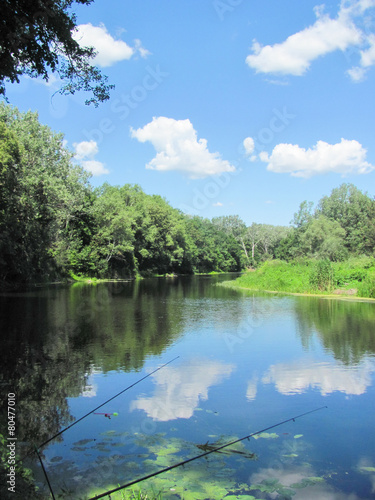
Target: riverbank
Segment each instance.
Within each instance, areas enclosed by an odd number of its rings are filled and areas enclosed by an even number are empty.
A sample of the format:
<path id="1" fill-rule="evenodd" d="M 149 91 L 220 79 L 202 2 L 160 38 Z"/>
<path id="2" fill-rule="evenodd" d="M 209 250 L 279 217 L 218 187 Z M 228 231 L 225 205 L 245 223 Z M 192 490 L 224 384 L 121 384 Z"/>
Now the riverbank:
<path id="1" fill-rule="evenodd" d="M 278 260 L 267 261 L 255 270 L 250 270 L 235 280 L 223 282 L 220 286 L 272 293 L 283 293 L 295 295 L 314 296 L 319 296 L 354 300 L 375 299 L 375 260 L 370 257 L 351 258 L 345 262 L 333 263 L 325 261 L 308 260 L 287 262 Z"/>

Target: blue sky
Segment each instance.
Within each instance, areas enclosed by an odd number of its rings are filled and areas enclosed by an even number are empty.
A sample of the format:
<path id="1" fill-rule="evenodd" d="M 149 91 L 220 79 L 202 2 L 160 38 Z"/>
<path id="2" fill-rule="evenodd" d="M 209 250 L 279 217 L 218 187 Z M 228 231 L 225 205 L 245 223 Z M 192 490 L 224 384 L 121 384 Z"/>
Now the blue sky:
<path id="1" fill-rule="evenodd" d="M 7 95 L 11 103 L 23 111 L 30 109 L 38 111 L 41 122 L 64 134 L 69 148 L 76 153 L 76 160 L 93 173 L 92 185 L 137 183 L 148 193 L 162 195 L 175 207 L 189 213 L 207 217 L 237 214 L 249 225 L 253 222 L 288 225 L 302 200 L 316 201 L 344 182 L 352 183 L 373 197 L 375 193 L 375 152 L 374 135 L 375 113 L 375 0 L 328 1 L 323 4 L 308 0 L 270 0 L 266 2 L 241 0 L 181 0 L 177 2 L 162 0 L 97 0 L 89 6 L 75 6 L 78 29 L 76 37 L 84 45 L 93 45 L 98 52 L 96 63 L 116 86 L 109 101 L 96 108 L 84 105 L 85 95 L 51 97 L 60 85 L 52 76 L 48 84 L 24 77 L 20 84 L 7 86 Z"/>

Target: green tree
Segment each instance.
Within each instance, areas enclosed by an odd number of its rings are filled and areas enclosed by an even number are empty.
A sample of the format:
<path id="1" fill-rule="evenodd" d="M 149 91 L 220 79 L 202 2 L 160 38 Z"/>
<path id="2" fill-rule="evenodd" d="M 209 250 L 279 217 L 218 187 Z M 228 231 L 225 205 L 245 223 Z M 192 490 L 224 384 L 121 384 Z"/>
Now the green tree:
<path id="1" fill-rule="evenodd" d="M 246 228 L 245 239 L 246 244 L 251 248 L 251 256 L 253 266 L 256 262 L 266 258 L 273 257 L 278 246 L 281 240 L 286 237 L 290 230 L 290 228 L 265 224 L 252 223 L 249 227 Z"/>
<path id="2" fill-rule="evenodd" d="M 274 250 L 274 254 L 276 258 L 281 260 L 290 261 L 294 259 L 297 255 L 299 250 L 298 245 L 299 245 L 298 234 L 297 230 L 294 228 L 290 228 L 288 235 L 280 240 Z"/>
<path id="3" fill-rule="evenodd" d="M 321 259 L 328 259 L 332 261 L 343 260 L 347 255 L 347 251 L 344 245 L 345 231 L 337 221 L 329 219 L 323 215 L 319 215 L 316 219 L 312 219 L 307 225 L 305 232 L 302 235 L 300 241 L 301 249 L 305 255 L 316 256 Z"/>
<path id="4" fill-rule="evenodd" d="M 33 78 L 40 77 L 48 81 L 50 72 L 57 73 L 64 83 L 60 90 L 61 94 L 69 95 L 81 90 L 92 93 L 92 97 L 86 101 L 86 105 L 92 103 L 96 106 L 101 102 L 109 99 L 109 92 L 113 85 L 107 85 L 107 77 L 102 75 L 98 69 L 90 64 L 90 60 L 95 56 L 94 49 L 89 47 L 81 47 L 72 35 L 76 27 L 76 17 L 69 11 L 73 3 L 88 5 L 94 0 L 40 0 L 36 1 L 20 0 L 3 0 L 1 7 L 0 50 L 0 95 L 5 96 L 5 82 L 19 83 L 19 78 L 23 73 Z"/>
<path id="5" fill-rule="evenodd" d="M 156 195 L 150 196 L 145 195 L 142 203 L 137 205 L 137 213 L 136 220 L 138 228 L 136 242 L 135 254 L 139 264 L 140 271 L 145 271 L 161 273 L 181 272 L 181 268 L 186 268 L 188 257 L 190 251 L 185 229 L 184 217 L 181 212 L 173 208 L 161 197 Z"/>
<path id="6" fill-rule="evenodd" d="M 124 193 L 126 186 L 122 188 L 105 184 L 101 188 L 96 191 L 96 198 L 93 205 L 93 213 L 95 220 L 95 232 L 91 241 L 91 251 L 93 255 L 96 271 L 104 277 L 109 269 L 109 276 L 114 277 L 121 277 L 134 274 L 136 265 L 134 261 L 134 214 L 132 209 L 127 205 Z"/>
<path id="7" fill-rule="evenodd" d="M 261 238 L 261 224 L 253 223 L 248 228 L 247 226 L 245 235 L 246 241 L 246 243 L 251 247 L 252 265 L 256 264 L 255 263 L 255 251 L 257 246 L 260 242 Z"/>
<path id="8" fill-rule="evenodd" d="M 300 204 L 298 212 L 295 213 L 292 221 L 291 222 L 297 230 L 303 228 L 312 220 L 313 216 L 312 212 L 313 206 L 313 202 L 309 202 L 305 200 Z"/>
<path id="9" fill-rule="evenodd" d="M 14 133 L 8 128 L 4 122 L 0 121 L 0 280 L 6 280 L 7 274 L 12 266 L 10 266 L 18 249 L 18 241 L 22 238 L 22 234 L 19 222 L 20 220 L 20 205 L 19 201 L 20 193 L 19 179 L 21 167 L 21 146 Z"/>
<path id="10" fill-rule="evenodd" d="M 40 124 L 36 113 L 21 113 L 15 108 L 0 104 L 0 122 L 2 126 L 3 134 L 8 134 L 3 142 L 1 175 L 2 179 L 1 220 L 1 265 L 0 276 L 4 281 L 22 283 L 55 277 L 58 271 L 53 255 L 53 249 L 64 236 L 64 232 L 70 221 L 81 205 L 88 187 L 88 174 L 79 167 L 71 163 L 72 154 L 63 146 L 63 136 L 52 132 L 49 128 Z"/>
<path id="11" fill-rule="evenodd" d="M 375 201 L 366 194 L 361 192 L 357 187 L 352 184 L 342 184 L 341 186 L 333 190 L 330 196 L 326 196 L 321 199 L 317 208 L 317 214 L 323 215 L 329 219 L 338 222 L 345 232 L 345 240 L 344 244 L 349 251 L 356 254 L 373 252 L 374 248 L 374 223 Z"/>
<path id="12" fill-rule="evenodd" d="M 231 232 L 227 232 L 219 223 L 217 219 L 215 222 L 196 216 L 192 217 L 187 217 L 186 224 L 186 230 L 192 243 L 191 248 L 191 259 L 193 271 L 201 273 L 215 271 L 240 271 L 243 267 L 243 252 L 240 244 Z"/>
<path id="13" fill-rule="evenodd" d="M 227 234 L 231 235 L 240 243 L 245 255 L 247 263 L 249 262 L 249 258 L 247 250 L 245 243 L 246 233 L 246 225 L 242 219 L 237 215 L 232 216 L 226 216 L 216 217 L 212 219 L 212 223 Z"/>
<path id="14" fill-rule="evenodd" d="M 258 230 L 259 235 L 258 238 L 265 256 L 269 256 L 273 254 L 274 249 L 281 240 L 286 237 L 289 231 L 289 228 L 282 226 L 276 226 L 268 224 L 260 224 Z"/>

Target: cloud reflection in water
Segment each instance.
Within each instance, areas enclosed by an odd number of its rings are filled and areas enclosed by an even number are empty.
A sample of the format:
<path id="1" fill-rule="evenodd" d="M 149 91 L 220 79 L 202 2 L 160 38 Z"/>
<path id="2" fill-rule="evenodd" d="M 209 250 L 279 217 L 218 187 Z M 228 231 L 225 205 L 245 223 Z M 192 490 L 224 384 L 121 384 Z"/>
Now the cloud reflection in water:
<path id="1" fill-rule="evenodd" d="M 219 383 L 225 378 L 229 377 L 234 369 L 234 365 L 227 364 L 217 361 L 213 361 L 205 359 L 193 359 L 177 367 L 167 367 L 155 373 L 152 377 L 156 383 L 156 387 L 154 393 L 151 397 L 140 397 L 131 403 L 130 407 L 131 411 L 138 409 L 144 410 L 148 416 L 157 421 L 167 421 L 182 418 L 188 419 L 192 416 L 194 411 L 199 406 L 199 400 L 208 400 L 208 391 L 210 387 Z"/>
<path id="2" fill-rule="evenodd" d="M 318 389 L 323 396 L 339 391 L 349 395 L 360 395 L 365 393 L 367 389 L 372 383 L 371 376 L 375 369 L 374 365 L 371 361 L 367 360 L 356 366 L 348 367 L 341 364 L 335 364 L 327 362 L 309 362 L 302 359 L 290 364 L 282 363 L 276 364 L 271 366 L 262 378 L 262 383 L 267 384 L 274 383 L 278 392 L 285 395 L 301 394 L 311 388 Z"/>

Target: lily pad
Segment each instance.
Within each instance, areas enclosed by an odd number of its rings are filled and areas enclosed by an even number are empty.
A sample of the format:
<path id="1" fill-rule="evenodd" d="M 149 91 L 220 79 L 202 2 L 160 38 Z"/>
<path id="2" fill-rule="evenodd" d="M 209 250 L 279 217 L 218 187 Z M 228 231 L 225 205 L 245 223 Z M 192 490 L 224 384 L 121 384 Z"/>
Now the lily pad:
<path id="1" fill-rule="evenodd" d="M 116 434 L 116 431 L 114 430 L 108 430 L 106 431 L 101 433 L 101 435 L 112 435 Z"/>
<path id="2" fill-rule="evenodd" d="M 89 443 L 90 442 L 94 441 L 94 439 L 85 439 L 78 441 L 74 443 L 72 443 L 76 446 L 83 446 Z"/>
<path id="3" fill-rule="evenodd" d="M 163 456 L 167 455 L 174 454 L 180 451 L 180 448 L 172 444 L 165 448 L 159 448 L 157 452 L 158 456 Z"/>
<path id="4" fill-rule="evenodd" d="M 291 487 L 294 488 L 299 488 L 297 489 L 304 488 L 310 486 L 312 486 L 316 484 L 325 482 L 324 478 L 318 477 L 309 477 L 302 479 L 300 482 L 292 484 Z"/>
<path id="5" fill-rule="evenodd" d="M 276 491 L 278 487 L 279 487 L 283 486 L 279 483 L 278 479 L 265 479 L 259 484 L 255 484 L 250 486 L 249 490 L 258 490 L 263 492 L 272 493 Z"/>

